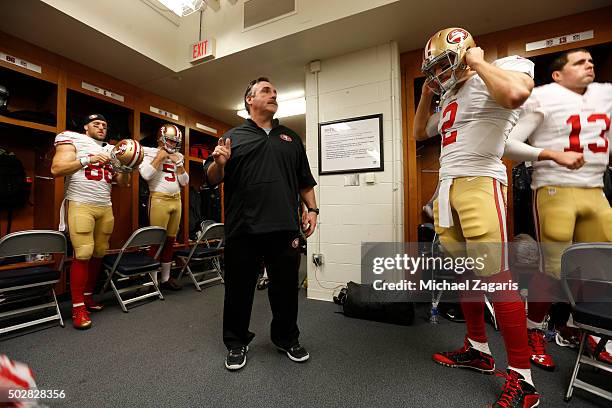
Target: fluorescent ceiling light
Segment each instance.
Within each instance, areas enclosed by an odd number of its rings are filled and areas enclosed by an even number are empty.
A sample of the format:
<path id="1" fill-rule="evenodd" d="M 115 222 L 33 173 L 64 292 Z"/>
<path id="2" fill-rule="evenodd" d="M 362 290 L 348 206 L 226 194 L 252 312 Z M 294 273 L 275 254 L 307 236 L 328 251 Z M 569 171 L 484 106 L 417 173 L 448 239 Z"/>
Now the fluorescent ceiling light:
<path id="1" fill-rule="evenodd" d="M 191 14 L 199 10 L 204 4 L 204 0 L 157 0 L 174 13 L 180 17 L 183 17 Z"/>
<path id="2" fill-rule="evenodd" d="M 278 109 L 274 117 L 279 118 L 305 114 L 306 110 L 306 106 L 305 97 L 300 97 L 302 98 L 290 99 L 291 100 L 278 101 Z M 241 117 L 246 119 L 250 117 L 246 110 L 242 109 L 237 111 L 237 115 Z"/>

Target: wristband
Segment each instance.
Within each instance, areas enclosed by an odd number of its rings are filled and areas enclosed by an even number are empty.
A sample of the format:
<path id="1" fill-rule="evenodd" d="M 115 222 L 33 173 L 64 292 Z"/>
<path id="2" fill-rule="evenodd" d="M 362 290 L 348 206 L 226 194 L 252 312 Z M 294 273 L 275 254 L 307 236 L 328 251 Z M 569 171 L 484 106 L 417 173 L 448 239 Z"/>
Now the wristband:
<path id="1" fill-rule="evenodd" d="M 81 166 L 83 168 L 87 166 L 91 163 L 91 160 L 89 156 L 84 156 L 86 157 L 82 157 L 79 159 Z"/>

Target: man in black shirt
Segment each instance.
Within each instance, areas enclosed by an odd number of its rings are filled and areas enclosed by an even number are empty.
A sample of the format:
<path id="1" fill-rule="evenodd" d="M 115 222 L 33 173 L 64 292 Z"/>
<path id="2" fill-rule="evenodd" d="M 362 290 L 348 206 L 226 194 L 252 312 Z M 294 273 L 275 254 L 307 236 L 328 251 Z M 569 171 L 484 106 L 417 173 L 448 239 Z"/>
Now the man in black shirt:
<path id="1" fill-rule="evenodd" d="M 318 212 L 314 190 L 316 183 L 311 173 L 304 147 L 299 136 L 273 118 L 277 110 L 276 90 L 267 78 L 262 77 L 249 83 L 244 96 L 245 107 L 252 117 L 241 126 L 231 129 L 220 139 L 213 153 L 204 164 L 207 183 L 211 186 L 224 181 L 225 223 L 226 233 L 225 260 L 225 293 L 223 327 L 223 340 L 229 351 L 224 364 L 228 370 L 238 370 L 245 365 L 248 346 L 254 335 L 249 328 L 255 286 L 263 258 L 269 277 L 268 294 L 273 316 L 271 327 L 271 341 L 293 361 L 305 362 L 310 354 L 299 344 L 299 330 L 297 326 L 298 300 L 298 274 L 300 261 L 299 232 L 300 226 L 308 238 L 315 230 Z M 307 207 L 300 224 L 298 209 L 300 196 Z"/>

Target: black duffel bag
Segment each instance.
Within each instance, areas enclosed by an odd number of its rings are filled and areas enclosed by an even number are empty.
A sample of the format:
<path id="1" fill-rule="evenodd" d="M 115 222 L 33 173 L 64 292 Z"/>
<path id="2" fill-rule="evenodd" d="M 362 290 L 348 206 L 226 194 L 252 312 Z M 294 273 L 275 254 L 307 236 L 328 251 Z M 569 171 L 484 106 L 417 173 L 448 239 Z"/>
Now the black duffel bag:
<path id="1" fill-rule="evenodd" d="M 383 291 L 375 290 L 371 284 L 358 284 L 352 281 L 347 284 L 346 298 L 343 306 L 344 314 L 349 317 L 357 318 L 401 325 L 412 325 L 415 316 L 414 302 L 411 302 L 409 291 Z"/>

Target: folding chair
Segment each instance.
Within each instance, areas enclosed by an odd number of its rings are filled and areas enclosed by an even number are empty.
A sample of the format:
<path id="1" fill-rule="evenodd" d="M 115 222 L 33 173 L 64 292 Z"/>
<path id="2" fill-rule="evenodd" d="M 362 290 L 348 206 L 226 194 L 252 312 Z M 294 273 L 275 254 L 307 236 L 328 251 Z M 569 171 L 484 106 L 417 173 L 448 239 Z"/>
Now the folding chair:
<path id="1" fill-rule="evenodd" d="M 195 244 L 190 248 L 174 252 L 181 261 L 183 265 L 178 278 L 180 280 L 185 272 L 191 279 L 198 291 L 202 291 L 202 286 L 215 282 L 223 283 L 222 270 L 220 260 L 224 250 L 224 224 L 207 221 L 203 221 L 201 225 L 201 231 L 198 232 L 198 238 Z M 206 264 L 210 262 L 211 268 L 193 273 L 191 266 Z M 212 272 L 216 272 L 214 277 L 198 281 L 199 277 Z"/>
<path id="2" fill-rule="evenodd" d="M 583 330 L 578 355 L 564 401 L 570 401 L 574 388 L 579 388 L 606 399 L 612 401 L 612 393 L 577 378 L 581 363 L 612 373 L 612 366 L 600 362 L 594 359 L 605 346 L 606 342 L 612 338 L 612 243 L 586 243 L 572 245 L 563 252 L 561 263 L 561 280 L 562 286 L 570 302 L 574 324 Z M 583 354 L 588 333 L 601 337 L 592 358 Z"/>
<path id="3" fill-rule="evenodd" d="M 156 258 L 159 254 L 165 241 L 166 229 L 159 227 L 152 226 L 141 228 L 135 231 L 126 242 L 119 253 L 106 255 L 103 259 L 103 268 L 107 275 L 106 281 L 100 293 L 104 293 L 109 285 L 110 285 L 123 311 L 127 313 L 127 305 L 139 301 L 156 296 L 163 301 L 164 298 L 152 274 L 157 272 L 160 268 L 160 262 L 141 250 L 133 251 L 133 250 L 152 245 L 159 245 Z M 151 288 L 155 289 L 145 294 L 126 299 L 121 297 L 122 293 Z M 129 282 L 148 275 L 150 282 L 133 284 L 119 289 L 117 285 Z"/>
<path id="4" fill-rule="evenodd" d="M 66 254 L 66 238 L 61 232 L 49 230 L 30 230 L 11 233 L 0 239 L 0 258 L 39 254 L 62 254 L 56 269 L 54 266 L 36 266 L 19 269 L 0 271 L 0 306 L 3 310 L 7 306 L 28 303 L 30 306 L 10 308 L 0 313 L 0 319 L 10 318 L 54 307 L 55 313 L 51 316 L 44 317 L 5 327 L 0 327 L 0 334 L 39 324 L 50 321 L 59 320 L 60 325 L 64 327 L 63 321 L 53 286 L 59 281 Z M 43 298 L 49 301 L 51 296 L 52 301 L 37 305 L 32 305 L 32 301 Z"/>

